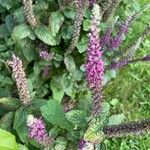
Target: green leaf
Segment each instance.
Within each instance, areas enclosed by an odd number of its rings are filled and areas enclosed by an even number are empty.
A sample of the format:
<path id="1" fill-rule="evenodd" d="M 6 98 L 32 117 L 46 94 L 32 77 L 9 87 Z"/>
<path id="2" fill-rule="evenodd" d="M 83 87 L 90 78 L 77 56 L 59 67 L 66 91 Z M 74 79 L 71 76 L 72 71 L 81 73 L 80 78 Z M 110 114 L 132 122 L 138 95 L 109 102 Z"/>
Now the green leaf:
<path id="1" fill-rule="evenodd" d="M 66 55 L 64 59 L 64 62 L 68 71 L 71 73 L 73 73 L 74 72 L 76 67 L 75 62 L 72 56 L 70 55 Z"/>
<path id="2" fill-rule="evenodd" d="M 91 23 L 89 19 L 87 19 L 83 21 L 83 30 L 85 31 L 89 31 L 90 29 Z"/>
<path id="3" fill-rule="evenodd" d="M 15 115 L 13 127 L 17 132 L 21 141 L 24 142 L 27 140 L 27 127 L 26 122 L 28 114 L 27 110 L 26 109 L 26 108 L 21 107 L 16 111 Z"/>
<path id="4" fill-rule="evenodd" d="M 16 141 L 15 136 L 8 132 L 4 130 L 0 129 L 0 149 L 3 150 L 17 150 L 17 145 Z"/>
<path id="5" fill-rule="evenodd" d="M 13 1 L 11 0 L 0 0 L 0 4 L 4 7 L 8 9 L 10 9 L 12 7 L 13 3 Z"/>
<path id="6" fill-rule="evenodd" d="M 11 129 L 14 117 L 14 112 L 9 112 L 7 113 L 1 118 L 0 123 L 0 128 L 1 128 L 8 131 Z"/>
<path id="7" fill-rule="evenodd" d="M 43 26 L 38 27 L 35 31 L 35 33 L 39 39 L 43 41 L 45 43 L 49 45 L 53 45 L 51 46 L 57 45 L 56 39 L 54 38 L 51 32 L 48 28 L 49 27 L 47 27 L 43 25 Z"/>
<path id="8" fill-rule="evenodd" d="M 118 115 L 113 115 L 109 117 L 109 120 L 108 125 L 117 125 L 123 122 L 125 118 L 125 115 L 123 114 L 116 114 Z"/>
<path id="9" fill-rule="evenodd" d="M 87 48 L 88 38 L 86 35 L 84 37 L 83 35 L 80 41 L 79 41 L 77 45 L 77 50 L 78 48 L 79 53 L 81 53 L 85 52 Z"/>
<path id="10" fill-rule="evenodd" d="M 54 125 L 58 126 L 69 131 L 73 129 L 73 127 L 72 123 L 68 121 L 66 117 L 62 107 L 60 103 L 54 100 L 50 100 L 46 105 L 41 107 L 42 116 L 49 122 L 53 124 Z"/>
<path id="11" fill-rule="evenodd" d="M 105 136 L 100 127 L 99 119 L 97 119 L 93 118 L 89 124 L 89 126 L 84 135 L 84 140 L 89 141 L 93 143 L 101 143 L 104 139 Z"/>
<path id="12" fill-rule="evenodd" d="M 53 96 L 53 99 L 58 100 L 56 101 L 61 102 L 65 92 L 64 90 L 63 81 L 63 77 L 61 76 L 54 76 L 51 81 L 50 83 L 50 87 L 53 93 L 52 92 Z"/>
<path id="13" fill-rule="evenodd" d="M 2 97 L 4 98 L 0 98 L 0 107 L 2 107 L 8 110 L 13 110 L 17 108 L 18 108 L 19 104 L 19 101 L 17 99 L 6 97 Z"/>
<path id="14" fill-rule="evenodd" d="M 56 11 L 52 13 L 51 14 L 49 23 L 51 24 L 49 24 L 51 32 L 53 36 L 57 36 L 55 35 L 59 32 L 60 28 L 62 25 L 64 21 L 64 17 L 61 13 L 60 11 Z"/>
<path id="15" fill-rule="evenodd" d="M 10 33 L 6 25 L 5 24 L 1 24 L 0 27 L 0 38 L 5 38 L 9 36 L 10 34 Z"/>
<path id="16" fill-rule="evenodd" d="M 68 143 L 66 139 L 62 137 L 58 137 L 56 141 L 55 142 L 55 150 L 66 150 L 67 146 Z"/>
<path id="17" fill-rule="evenodd" d="M 85 112 L 81 110 L 72 110 L 66 113 L 66 115 L 67 119 L 75 125 L 80 127 L 84 127 L 86 124 L 86 112 Z"/>
<path id="18" fill-rule="evenodd" d="M 19 144 L 18 145 L 18 149 L 16 150 L 29 150 L 25 145 Z"/>
<path id="19" fill-rule="evenodd" d="M 12 36 L 13 40 L 16 41 L 20 40 L 29 36 L 30 36 L 31 32 L 31 29 L 29 28 L 30 27 L 24 24 L 19 24 L 21 25 L 16 26 L 13 31 Z"/>

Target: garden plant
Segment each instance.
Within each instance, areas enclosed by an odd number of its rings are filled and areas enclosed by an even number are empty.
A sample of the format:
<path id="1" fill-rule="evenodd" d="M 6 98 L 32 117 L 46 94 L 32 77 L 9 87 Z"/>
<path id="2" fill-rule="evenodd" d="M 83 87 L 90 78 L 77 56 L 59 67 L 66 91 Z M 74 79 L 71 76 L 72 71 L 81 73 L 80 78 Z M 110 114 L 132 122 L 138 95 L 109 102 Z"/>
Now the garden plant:
<path id="1" fill-rule="evenodd" d="M 131 139 L 141 135 L 150 140 L 149 136 L 150 130 L 150 105 L 148 101 L 146 104 L 148 106 L 146 112 L 147 116 L 138 120 L 133 118 L 132 121 L 125 121 L 125 114 L 121 112 L 121 107 L 117 108 L 116 115 L 111 109 L 111 107 L 117 107 L 118 99 L 113 99 L 114 92 L 110 92 L 109 89 L 114 88 L 115 93 L 119 93 L 125 98 L 126 91 L 131 91 L 139 85 L 137 84 L 131 88 L 129 83 L 122 93 L 120 92 L 125 80 L 118 78 L 119 74 L 127 74 L 131 70 L 126 68 L 137 64 L 141 64 L 141 70 L 143 64 L 147 65 L 147 72 L 143 75 L 143 79 L 134 76 L 135 80 L 142 81 L 140 85 L 145 90 L 145 94 L 138 94 L 145 99 L 150 99 L 150 39 L 150 0 L 41 0 L 0 0 L 0 18 L 1 22 L 0 27 L 0 150 L 103 150 L 107 149 L 122 150 L 148 150 L 148 146 L 141 148 L 136 147 L 120 148 L 116 146 L 115 148 L 110 148 L 112 143 L 111 139 L 123 139 L 127 137 Z M 137 97 L 132 93 L 126 93 L 129 96 Z M 146 81 L 143 80 L 147 74 Z M 115 84 L 118 80 L 119 84 Z M 136 114 L 137 112 L 131 112 Z"/>

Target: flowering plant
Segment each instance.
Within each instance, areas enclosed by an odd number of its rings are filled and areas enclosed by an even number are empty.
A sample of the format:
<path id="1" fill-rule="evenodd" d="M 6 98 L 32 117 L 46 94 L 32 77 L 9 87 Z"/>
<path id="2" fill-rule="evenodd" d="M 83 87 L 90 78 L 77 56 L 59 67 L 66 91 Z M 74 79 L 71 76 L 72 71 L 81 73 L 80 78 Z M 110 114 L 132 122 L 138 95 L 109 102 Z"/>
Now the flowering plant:
<path id="1" fill-rule="evenodd" d="M 149 63 L 150 59 L 150 55 L 144 50 L 144 55 L 135 57 L 135 55 L 142 43 L 147 40 L 149 42 L 150 27 L 148 14 L 150 5 L 147 1 L 143 6 L 139 1 L 134 2 L 115 0 L 38 0 L 34 2 L 33 0 L 16 0 L 12 2 L 8 0 L 5 2 L 0 1 L 0 18 L 2 23 L 0 26 L 0 84 L 0 109 L 0 133 L 10 137 L 12 143 L 9 146 L 0 140 L 0 149 L 9 149 L 16 150 L 22 149 L 67 150 L 91 150 L 106 149 L 107 139 L 150 133 L 150 118 L 144 118 L 138 121 L 134 120 L 130 122 L 124 123 L 125 114 L 110 115 L 112 111 L 109 109 L 112 104 L 114 107 L 117 100 L 107 101 L 107 86 L 111 85 L 110 79 L 116 78 L 116 72 L 130 64 L 143 63 Z M 141 27 L 138 31 L 134 31 L 131 26 L 140 21 Z M 148 19 L 138 21 L 143 16 Z M 132 35 L 136 33 L 136 38 Z"/>

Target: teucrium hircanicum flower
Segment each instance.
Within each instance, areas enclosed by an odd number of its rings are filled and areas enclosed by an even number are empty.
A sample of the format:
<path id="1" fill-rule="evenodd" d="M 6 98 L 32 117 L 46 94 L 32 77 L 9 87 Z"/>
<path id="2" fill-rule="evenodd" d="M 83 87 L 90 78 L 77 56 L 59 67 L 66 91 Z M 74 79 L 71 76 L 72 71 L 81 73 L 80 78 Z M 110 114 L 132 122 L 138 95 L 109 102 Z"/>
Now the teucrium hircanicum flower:
<path id="1" fill-rule="evenodd" d="M 89 39 L 87 51 L 87 57 L 86 61 L 85 68 L 86 79 L 90 90 L 91 90 L 92 94 L 92 105 L 93 103 L 92 110 L 92 115 L 98 115 L 101 109 L 102 99 L 102 90 L 101 92 L 102 87 L 101 83 L 103 74 L 104 72 L 104 63 L 102 60 L 102 55 L 100 43 L 99 34 L 100 30 L 99 29 L 100 20 L 101 16 L 100 13 L 100 9 L 99 5 L 95 4 L 93 7 L 92 14 L 91 29 L 89 35 L 88 34 Z"/>
<path id="2" fill-rule="evenodd" d="M 23 6 L 25 13 L 26 18 L 29 24 L 34 27 L 37 25 L 37 22 L 33 12 L 33 5 L 32 7 L 33 0 L 23 0 Z"/>
<path id="3" fill-rule="evenodd" d="M 29 138 L 33 139 L 37 142 L 43 147 L 46 147 L 44 148 L 51 146 L 49 145 L 53 142 L 53 138 L 49 136 L 48 135 L 45 128 L 45 125 L 41 118 L 36 118 L 32 115 L 28 115 L 27 119 L 27 123 L 28 131 Z"/>
<path id="4" fill-rule="evenodd" d="M 31 101 L 30 94 L 29 96 L 28 84 L 25 73 L 23 67 L 22 62 L 19 57 L 18 57 L 13 54 L 12 56 L 12 60 L 8 61 L 9 66 L 12 68 L 12 73 L 15 79 L 19 95 L 19 98 L 21 102 L 25 105 L 29 105 Z"/>

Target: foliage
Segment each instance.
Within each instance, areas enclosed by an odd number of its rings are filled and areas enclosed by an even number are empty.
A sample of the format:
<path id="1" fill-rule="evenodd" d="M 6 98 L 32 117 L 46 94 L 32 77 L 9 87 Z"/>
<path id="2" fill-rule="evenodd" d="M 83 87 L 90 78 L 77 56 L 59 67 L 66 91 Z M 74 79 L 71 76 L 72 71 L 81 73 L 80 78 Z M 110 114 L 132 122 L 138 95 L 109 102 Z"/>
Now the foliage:
<path id="1" fill-rule="evenodd" d="M 144 141 L 144 138 L 149 139 L 148 135 L 139 138 L 133 137 L 127 137 L 118 140 L 114 139 L 107 139 L 107 135 L 104 131 L 104 127 L 111 127 L 115 125 L 122 125 L 122 122 L 150 118 L 150 114 L 147 110 L 149 109 L 149 99 L 150 87 L 148 83 L 150 73 L 149 68 L 150 66 L 148 61 L 144 62 L 143 57 L 149 55 L 150 43 L 149 31 L 150 11 L 148 10 L 142 11 L 145 5 L 150 5 L 148 0 L 134 0 L 136 1 L 125 0 L 117 3 L 115 10 L 110 10 L 110 0 L 104 7 L 102 0 L 97 1 L 101 9 L 102 18 L 99 26 L 101 39 L 109 28 L 113 28 L 112 39 L 117 35 L 117 31 L 123 21 L 134 12 L 138 15 L 133 19 L 133 23 L 128 28 L 128 34 L 123 35 L 121 44 L 113 50 L 106 44 L 103 49 L 103 59 L 105 66 L 105 70 L 102 82 L 104 101 L 101 108 L 101 113 L 97 117 L 91 115 L 93 93 L 88 87 L 85 78 L 85 55 L 87 54 L 88 40 L 88 34 L 91 29 L 91 11 L 94 6 L 88 6 L 88 0 L 84 1 L 80 0 L 76 1 L 64 0 L 38 0 L 32 4 L 32 0 L 6 0 L 5 1 L 0 0 L 0 18 L 1 22 L 0 29 L 0 120 L 0 149 L 6 150 L 39 149 L 43 148 L 39 143 L 28 136 L 27 119 L 28 115 L 32 114 L 38 118 L 42 118 L 45 124 L 47 132 L 53 140 L 48 149 L 54 150 L 67 149 L 77 149 L 81 140 L 85 140 L 89 144 L 93 144 L 98 149 L 129 149 L 148 149 L 149 144 Z M 12 68 L 9 64 L 12 54 L 23 63 L 19 66 L 15 65 L 15 68 L 22 70 L 17 74 L 12 73 Z M 25 105 L 21 102 L 20 95 L 25 84 L 29 85 L 26 89 L 30 96 L 29 104 Z M 41 51 L 48 52 L 43 54 L 51 55 L 52 59 L 44 59 L 40 54 Z M 121 62 L 125 59 L 125 63 L 119 68 L 113 66 Z M 26 75 L 23 79 L 21 86 L 17 89 L 22 78 L 21 73 Z M 141 133 L 145 131 L 150 132 L 150 127 L 146 126 Z M 132 53 L 136 53 L 136 57 L 126 57 Z M 140 48 L 132 51 L 136 47 L 138 42 Z M 20 78 L 19 79 L 16 86 L 16 78 Z M 84 12 L 81 16 L 78 13 Z M 150 125 L 149 120 L 146 125 Z M 108 11 L 112 13 L 107 15 Z M 71 45 L 71 51 L 68 50 Z M 132 63 L 127 67 L 128 63 Z"/>

